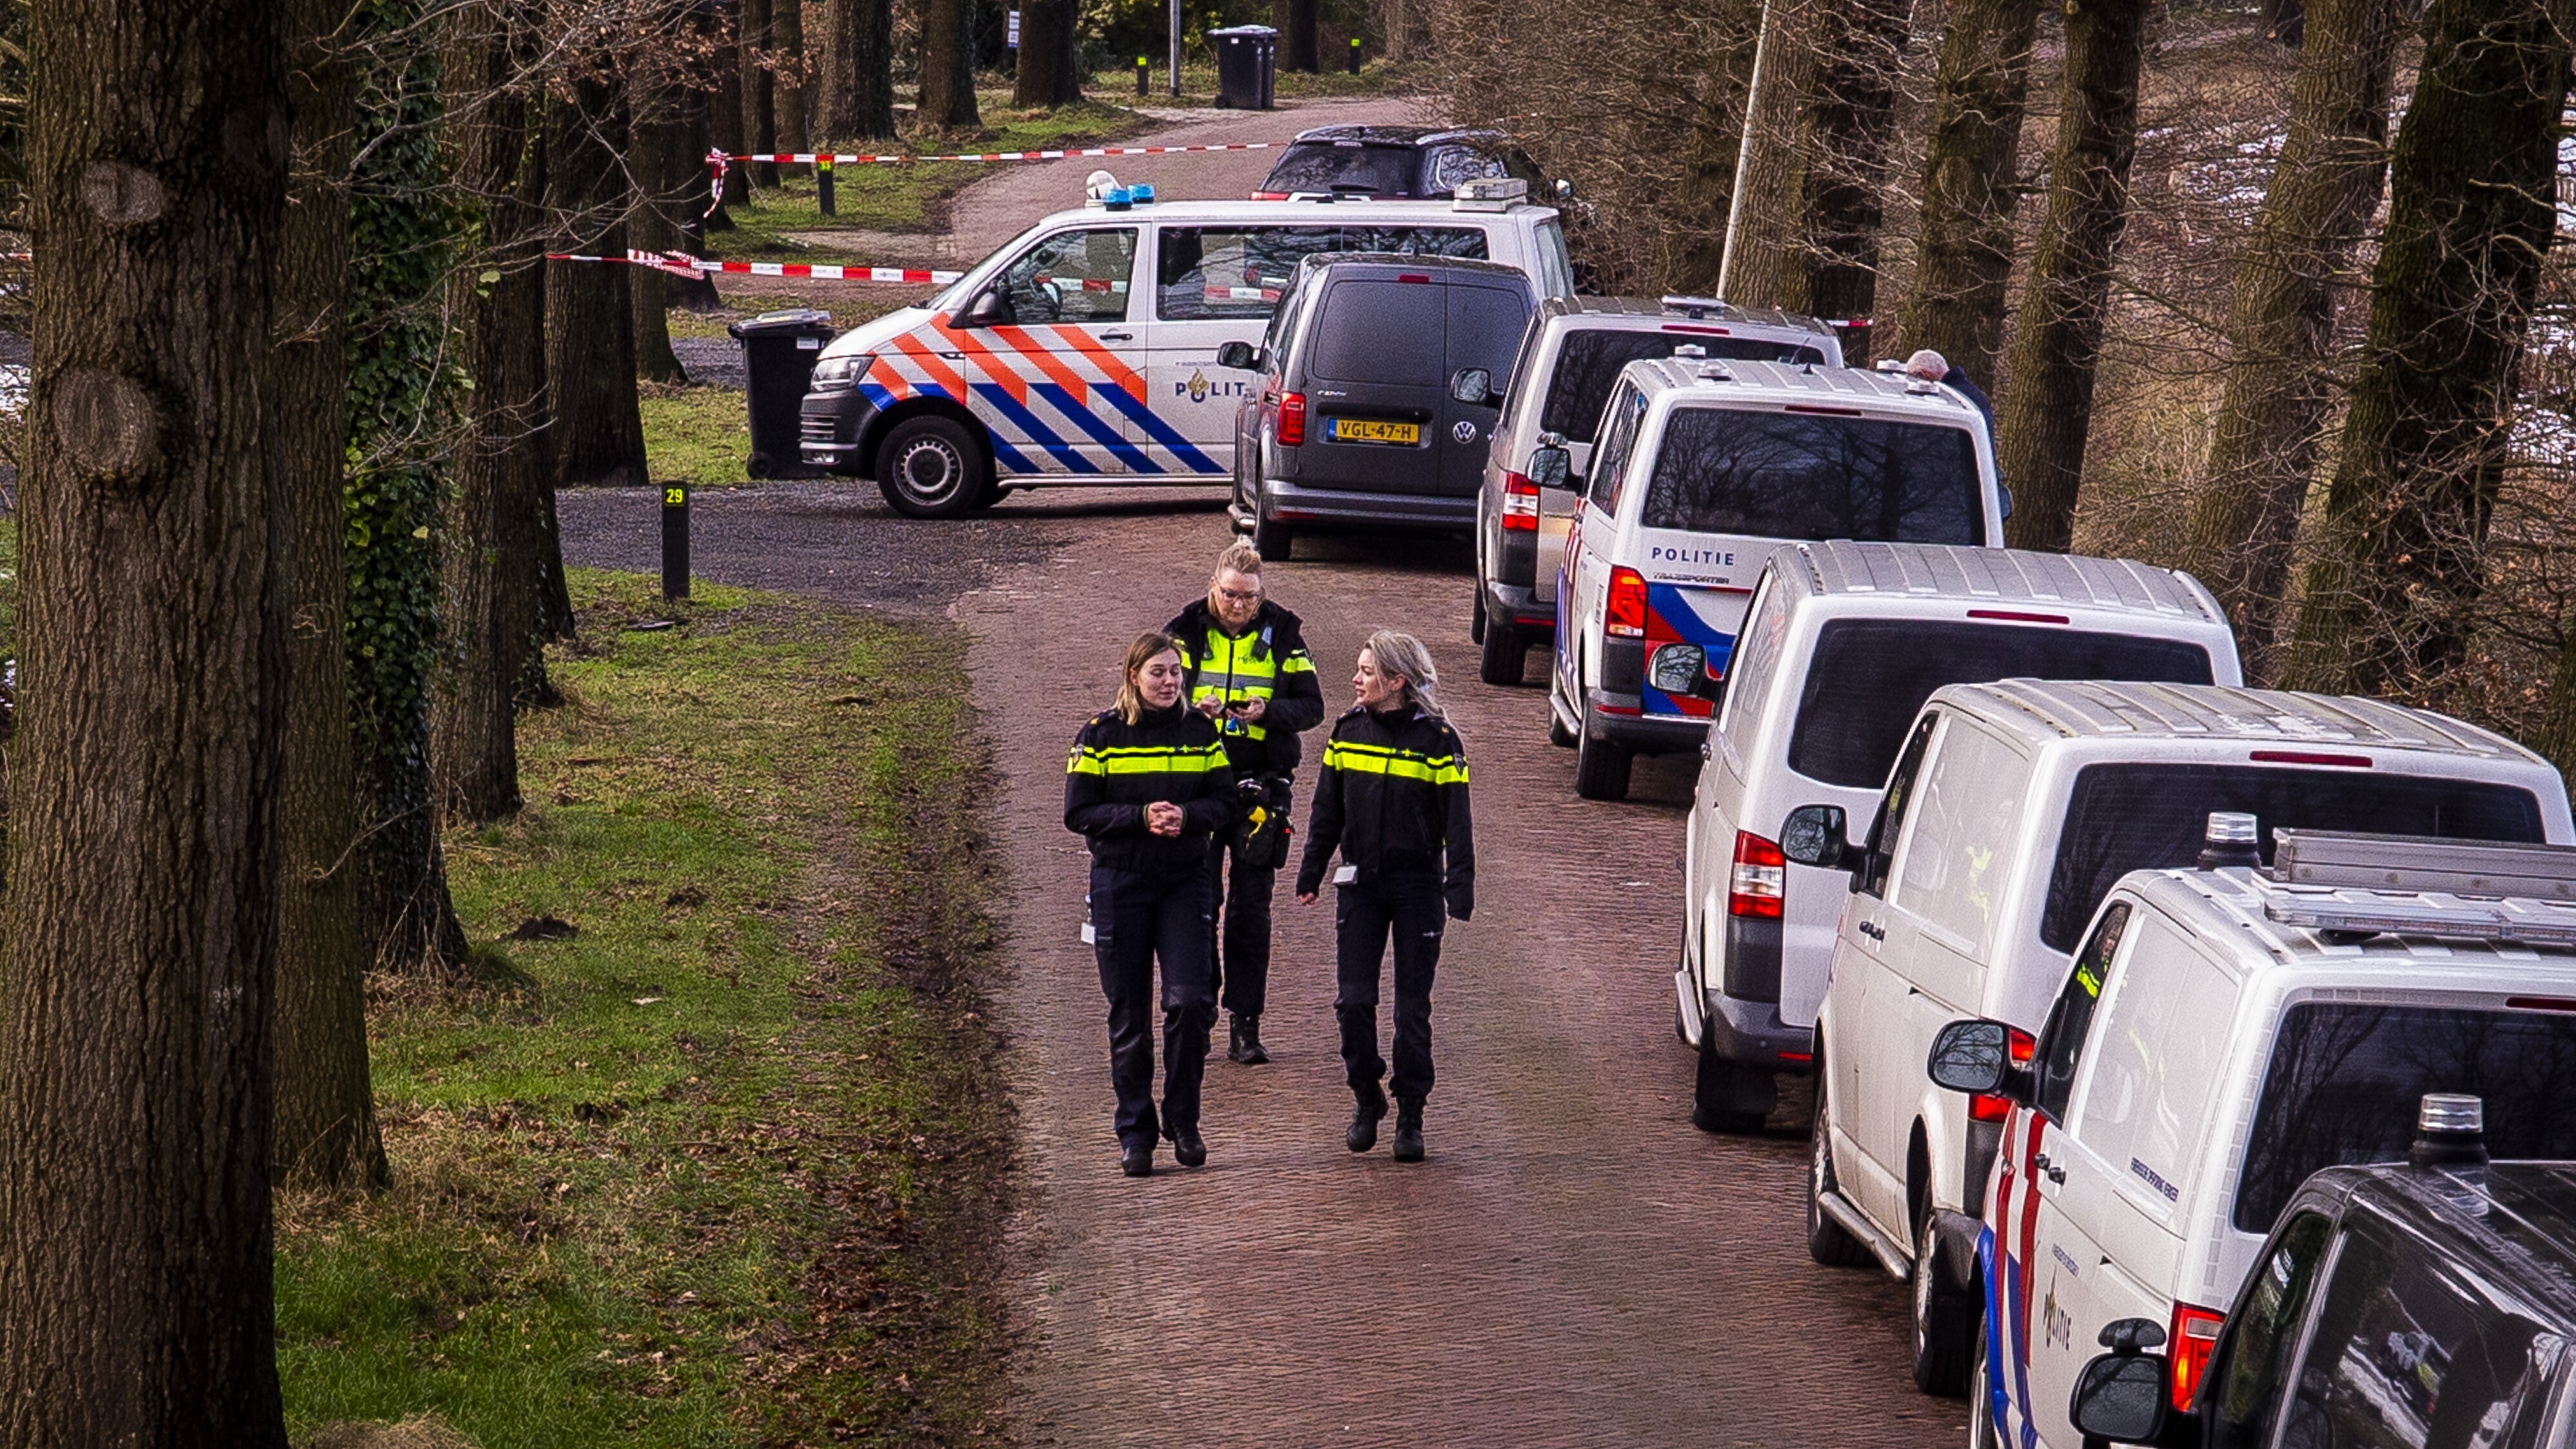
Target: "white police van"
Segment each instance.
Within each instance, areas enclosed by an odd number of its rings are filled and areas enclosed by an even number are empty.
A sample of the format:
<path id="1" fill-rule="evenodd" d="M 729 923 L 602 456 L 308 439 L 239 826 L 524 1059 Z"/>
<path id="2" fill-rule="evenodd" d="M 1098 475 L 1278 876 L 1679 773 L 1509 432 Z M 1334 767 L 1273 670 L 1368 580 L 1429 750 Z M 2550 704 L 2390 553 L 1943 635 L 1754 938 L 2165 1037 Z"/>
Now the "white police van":
<path id="1" fill-rule="evenodd" d="M 938 296 L 847 331 L 821 351 L 801 414 L 800 454 L 806 465 L 877 481 L 891 506 L 912 517 L 952 517 L 992 503 L 1006 487 L 1073 484 L 1227 484 L 1232 478 L 1236 405 L 1249 382 L 1218 367 L 1220 345 L 1257 340 L 1302 258 L 1328 252 L 1410 253 L 1497 261 L 1528 274 L 1542 296 L 1571 295 L 1574 280 L 1556 210 L 1528 204 L 1521 180 L 1489 179 L 1466 183 L 1450 201 L 1335 200 L 1156 202 L 1150 189 L 1101 186 L 1088 206 L 1051 215 L 976 265 Z"/>
<path id="2" fill-rule="evenodd" d="M 1557 583 L 1550 739 L 1578 750 L 1575 790 L 1590 800 L 1624 798 L 1633 755 L 1695 751 L 1703 741 L 1753 585 L 1773 548 L 1783 541 L 1842 538 L 2000 547 L 2005 508 L 1982 415 L 1953 392 L 1900 374 L 1679 355 L 1628 363 L 1605 409 Z M 1544 487 L 1567 486 L 1570 454 L 1558 446 L 1531 455 L 1532 478 Z"/>
<path id="3" fill-rule="evenodd" d="M 1988 1284 L 1971 1443 L 2080 1449 L 2069 1401 L 2107 1326 L 2141 1318 L 2161 1326 L 2171 1404 L 2191 1405 L 2224 1319 L 2281 1211 L 2311 1174 L 2331 1166 L 2407 1160 L 2417 1103 L 2429 1093 L 2480 1097 L 2496 1158 L 2571 1159 L 2576 1144 L 2576 849 L 2373 835 L 2282 832 L 2270 869 L 2239 865 L 2130 874 L 2104 901 L 2031 1056 L 2016 1052 L 2010 1023 L 1970 1019 L 1943 1029 L 1926 1060 L 1931 1078 L 1950 1090 L 1998 1095 L 2012 1104 L 1977 1252 Z M 2430 1440 L 2404 1431 L 2414 1412 L 2393 1401 L 2373 1417 L 2390 1432 L 2333 1443 L 2474 1445 L 2535 1442 L 2466 1433 Z M 2279 1443 L 2327 1442 L 2288 1434 Z"/>

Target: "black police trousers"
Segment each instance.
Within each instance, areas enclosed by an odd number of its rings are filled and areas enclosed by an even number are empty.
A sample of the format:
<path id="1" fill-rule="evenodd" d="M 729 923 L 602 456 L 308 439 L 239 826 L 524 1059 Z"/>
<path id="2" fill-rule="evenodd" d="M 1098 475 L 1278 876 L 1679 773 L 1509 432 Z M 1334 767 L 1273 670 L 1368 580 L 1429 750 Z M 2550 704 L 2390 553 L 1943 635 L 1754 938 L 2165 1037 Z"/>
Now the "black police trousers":
<path id="1" fill-rule="evenodd" d="M 1221 916 L 1221 938 L 1212 957 L 1211 977 L 1225 1011 L 1256 1018 L 1264 1012 L 1271 953 L 1276 876 L 1285 856 L 1264 864 L 1247 863 L 1245 845 L 1237 838 L 1211 851 L 1210 879 L 1214 912 Z M 1270 782 L 1265 802 L 1271 831 L 1278 831 L 1290 818 L 1291 797 L 1289 783 L 1282 779 Z M 1264 840 L 1249 852 L 1259 857 L 1278 847 L 1276 840 Z"/>
<path id="2" fill-rule="evenodd" d="M 1196 869 L 1170 879 L 1094 865 L 1090 875 L 1090 898 L 1096 960 L 1108 1004 L 1111 1074 L 1116 1097 L 1115 1131 L 1122 1146 L 1149 1145 L 1158 1137 L 1198 1126 L 1204 1065 L 1214 1013 L 1209 954 L 1212 925 L 1207 873 Z M 1154 969 L 1158 959 L 1161 970 L 1161 1010 L 1165 1076 L 1159 1124 L 1152 1092 L 1153 1060 Z"/>
<path id="3" fill-rule="evenodd" d="M 1388 1068 L 1377 1049 L 1376 1015 L 1382 960 L 1392 935 L 1394 995 L 1393 1074 L 1388 1086 L 1398 1100 L 1427 1097 L 1435 1081 L 1431 1049 L 1431 994 L 1446 917 L 1438 875 L 1426 873 L 1337 886 L 1337 993 L 1335 1005 L 1348 1084 L 1357 1092 L 1373 1089 Z"/>

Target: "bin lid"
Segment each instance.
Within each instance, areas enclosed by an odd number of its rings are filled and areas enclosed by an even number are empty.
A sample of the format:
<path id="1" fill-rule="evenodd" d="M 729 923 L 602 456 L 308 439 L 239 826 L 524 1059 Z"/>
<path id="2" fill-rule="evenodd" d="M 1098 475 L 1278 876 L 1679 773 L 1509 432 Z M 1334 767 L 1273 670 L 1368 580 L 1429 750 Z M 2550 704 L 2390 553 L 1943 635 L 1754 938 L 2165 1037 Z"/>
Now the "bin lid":
<path id="1" fill-rule="evenodd" d="M 1274 38 L 1280 33 L 1276 28 L 1262 25 L 1244 25 L 1206 31 L 1207 38 Z"/>
<path id="2" fill-rule="evenodd" d="M 831 314 L 821 309 L 799 308 L 767 312 L 746 320 L 729 324 L 728 331 L 737 338 L 755 334 L 806 332 L 819 328 L 828 331 L 834 330 Z"/>

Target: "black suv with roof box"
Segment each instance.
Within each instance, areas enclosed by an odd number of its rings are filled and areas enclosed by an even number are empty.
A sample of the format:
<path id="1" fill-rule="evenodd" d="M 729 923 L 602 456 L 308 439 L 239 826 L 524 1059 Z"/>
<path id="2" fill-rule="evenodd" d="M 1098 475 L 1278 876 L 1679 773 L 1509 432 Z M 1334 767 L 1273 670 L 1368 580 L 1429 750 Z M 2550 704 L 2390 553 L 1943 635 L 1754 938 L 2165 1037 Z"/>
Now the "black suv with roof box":
<path id="1" fill-rule="evenodd" d="M 1515 177 L 1528 183 L 1533 197 L 1545 192 L 1537 166 L 1500 131 L 1368 125 L 1333 125 L 1300 131 L 1253 195 L 1254 200 L 1283 200 L 1298 194 L 1346 194 L 1388 199 L 1449 197 L 1466 180 L 1489 177 Z"/>
<path id="2" fill-rule="evenodd" d="M 2409 1449 L 2560 1449 L 2576 1429 L 2576 1162 L 2485 1160 L 2480 1098 L 2434 1094 L 2422 1098 L 2418 1132 L 2408 1163 L 2324 1169 L 2307 1178 L 2285 1204 L 2218 1336 L 2187 1411 L 2171 1412 L 2161 1326 L 2141 1318 L 2113 1322 L 2100 1335 L 2109 1351 L 2086 1364 L 2073 1391 L 2072 1418 L 2089 1440 L 2201 1449 L 2225 1446 L 2405 1446 Z M 2576 1062 L 2561 1062 L 2553 1116 L 2576 1110 Z"/>
<path id="3" fill-rule="evenodd" d="M 1346 253 L 1308 256 L 1300 264 L 1259 345 L 1229 342 L 1219 349 L 1218 364 L 1258 374 L 1237 411 L 1232 516 L 1237 530 L 1250 533 L 1265 559 L 1285 559 L 1298 529 L 1316 526 L 1463 532 L 1472 526 L 1483 463 L 1512 361 L 1538 292 L 1516 267 L 1438 256 Z M 1461 374 L 1479 374 L 1473 387 L 1460 387 Z"/>

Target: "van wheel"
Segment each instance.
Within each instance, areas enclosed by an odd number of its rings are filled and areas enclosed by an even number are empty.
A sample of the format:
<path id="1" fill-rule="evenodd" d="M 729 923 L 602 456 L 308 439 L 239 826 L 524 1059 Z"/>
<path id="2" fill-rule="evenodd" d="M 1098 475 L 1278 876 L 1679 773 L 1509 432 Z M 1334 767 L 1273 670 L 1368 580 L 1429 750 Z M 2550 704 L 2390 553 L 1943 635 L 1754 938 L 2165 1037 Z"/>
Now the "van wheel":
<path id="1" fill-rule="evenodd" d="M 1524 682 L 1528 641 L 1515 624 L 1499 621 L 1488 621 L 1485 625 L 1481 642 L 1480 677 L 1484 683 L 1496 686 L 1517 686 Z"/>
<path id="2" fill-rule="evenodd" d="M 963 426 L 948 418 L 922 415 L 894 427 L 878 453 L 876 474 L 882 494 L 893 509 L 904 516 L 923 519 L 954 518 L 989 504 L 995 496 L 993 480 L 976 441 Z"/>
<path id="3" fill-rule="evenodd" d="M 1265 512 L 1257 512 L 1252 537 L 1257 551 L 1265 562 L 1288 561 L 1293 547 L 1293 531 L 1287 526 L 1274 520 Z"/>
<path id="4" fill-rule="evenodd" d="M 1713 1047 L 1713 1034 L 1704 1023 L 1698 1054 L 1692 1123 L 1704 1132 L 1738 1135 L 1758 1135 L 1777 1097 L 1776 1078 L 1770 1073 L 1743 1066 L 1719 1056 Z"/>
<path id="5" fill-rule="evenodd" d="M 1806 1186 L 1806 1231 L 1810 1259 L 1824 1266 L 1855 1267 L 1871 1260 L 1868 1249 L 1822 1211 L 1822 1198 L 1836 1189 L 1830 1149 L 1829 1100 L 1825 1062 L 1820 1052 L 1816 1062 L 1815 1104 L 1811 1129 L 1810 1163 Z"/>
<path id="6" fill-rule="evenodd" d="M 1966 1391 L 1972 1341 L 1972 1324 L 1968 1313 L 1974 1299 L 1944 1281 L 1939 1268 L 1933 1209 L 1928 1199 L 1918 1214 L 1912 1294 L 1912 1373 L 1918 1388 L 1927 1395 L 1956 1398 Z"/>
<path id="7" fill-rule="evenodd" d="M 1598 739 L 1590 729 L 1590 715 L 1588 709 L 1579 715 L 1575 785 L 1577 796 L 1591 800 L 1612 801 L 1624 799 L 1629 790 L 1632 756 L 1631 752 Z"/>
<path id="8" fill-rule="evenodd" d="M 2000 1440 L 1995 1421 L 1988 1363 L 1990 1349 L 1984 1317 L 1980 1310 L 1974 1337 L 1975 1346 L 1969 1393 L 1971 1411 L 1969 1449 L 2000 1449 Z"/>

